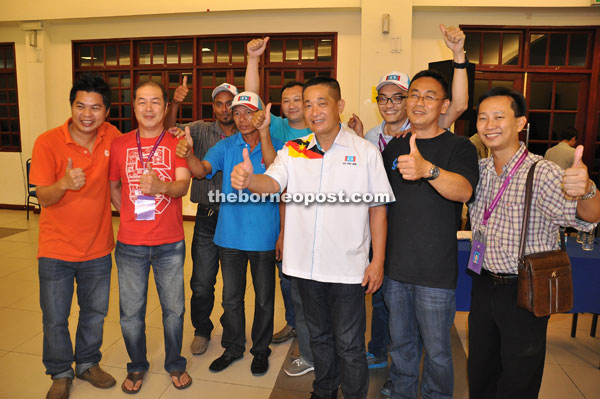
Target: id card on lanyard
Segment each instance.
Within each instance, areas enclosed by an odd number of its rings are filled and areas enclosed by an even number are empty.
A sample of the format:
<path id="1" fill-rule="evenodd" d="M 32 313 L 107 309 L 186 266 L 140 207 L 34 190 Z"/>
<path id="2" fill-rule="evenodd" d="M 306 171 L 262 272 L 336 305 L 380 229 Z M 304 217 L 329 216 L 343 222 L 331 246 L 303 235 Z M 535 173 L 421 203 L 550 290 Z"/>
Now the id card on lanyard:
<path id="1" fill-rule="evenodd" d="M 510 181 L 524 161 L 529 152 L 525 149 L 525 150 L 508 174 L 498 192 L 492 201 L 489 207 L 485 210 L 481 225 L 478 229 L 473 231 L 472 245 L 468 265 L 468 269 L 479 275 L 481 272 L 486 246 L 486 242 L 485 231 L 490 217 L 493 211 L 497 206 Z"/>
<path id="2" fill-rule="evenodd" d="M 155 196 L 144 195 L 138 187 L 136 194 L 137 194 L 134 204 L 135 206 L 135 220 L 155 220 L 156 204 Z M 144 174 L 148 173 L 147 166 L 146 168 L 147 163 L 151 161 L 160 143 L 164 137 L 166 132 L 164 129 L 156 141 L 149 154 L 147 161 L 145 163 L 144 161 L 139 130 L 136 131 L 136 140 L 138 151 L 138 155 L 143 168 L 144 168 Z"/>

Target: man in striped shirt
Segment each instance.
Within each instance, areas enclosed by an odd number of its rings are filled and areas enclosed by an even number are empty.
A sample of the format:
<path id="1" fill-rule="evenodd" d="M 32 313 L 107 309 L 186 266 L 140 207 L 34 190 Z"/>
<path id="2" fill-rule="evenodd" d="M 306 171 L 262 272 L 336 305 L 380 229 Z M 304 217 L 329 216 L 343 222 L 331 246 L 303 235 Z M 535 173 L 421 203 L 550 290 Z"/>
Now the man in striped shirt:
<path id="1" fill-rule="evenodd" d="M 517 306 L 518 254 L 524 207 L 526 177 L 532 164 L 539 161 L 534 174 L 531 208 L 525 254 L 534 253 L 556 249 L 559 226 L 568 226 L 589 232 L 600 219 L 600 198 L 582 160 L 583 146 L 577 148 L 573 165 L 564 171 L 557 165 L 527 151 L 525 145 L 519 142 L 519 133 L 526 124 L 526 104 L 522 94 L 497 86 L 480 97 L 477 124 L 479 138 L 491 150 L 491 156 L 479 162 L 480 178 L 475 200 L 470 208 L 473 233 L 484 237 L 480 241 L 486 245 L 481 273 L 473 278 L 471 306 L 469 317 L 469 350 L 468 367 L 470 398 L 538 398 L 544 365 L 548 317 L 538 317 Z M 497 205 L 492 211 L 486 226 L 482 224 L 483 216 L 513 167 L 517 170 L 508 184 Z"/>

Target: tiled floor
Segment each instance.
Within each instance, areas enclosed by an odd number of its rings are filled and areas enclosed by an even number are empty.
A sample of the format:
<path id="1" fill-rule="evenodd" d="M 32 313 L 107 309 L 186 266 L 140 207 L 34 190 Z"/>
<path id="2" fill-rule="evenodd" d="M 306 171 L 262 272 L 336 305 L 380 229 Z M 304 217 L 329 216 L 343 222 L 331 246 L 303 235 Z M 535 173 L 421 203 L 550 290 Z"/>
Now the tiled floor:
<path id="1" fill-rule="evenodd" d="M 0 306 L 0 399 L 15 399 L 43 398 L 50 384 L 42 363 L 42 324 L 39 303 L 36 253 L 39 215 L 32 215 L 28 222 L 23 211 L 0 210 Z M 208 371 L 209 363 L 221 354 L 220 337 L 222 331 L 218 320 L 221 314 L 221 286 L 219 277 L 216 289 L 216 304 L 212 319 L 216 327 L 207 354 L 194 357 L 189 351 L 192 334 L 192 326 L 186 314 L 183 348 L 183 354 L 188 360 L 188 370 L 195 381 L 188 390 L 176 391 L 162 365 L 164 360 L 161 314 L 155 288 L 151 283 L 148 303 L 147 322 L 148 357 L 151 365 L 141 392 L 135 397 L 140 399 L 199 398 L 241 398 L 248 399 L 309 398 L 311 375 L 294 379 L 284 375 L 281 370 L 292 343 L 273 345 L 269 372 L 263 377 L 253 377 L 249 369 L 252 356 L 247 352 L 244 358 L 223 372 L 214 374 Z M 559 315 L 551 318 L 548 336 L 546 367 L 540 397 L 544 399 L 565 398 L 600 398 L 600 339 L 588 336 L 592 317 L 580 314 L 577 338 L 570 338 L 571 315 Z M 125 376 L 128 358 L 121 335 L 119 323 L 118 296 L 116 269 L 113 274 L 109 312 L 105 322 L 102 366 L 114 375 L 119 384 Z M 89 383 L 75 379 L 70 398 L 130 398 L 117 387 L 103 391 L 92 387 Z M 455 356 L 456 389 L 455 397 L 466 398 L 464 356 Z M 466 348 L 466 313 L 459 312 L 456 316 L 455 350 L 461 351 L 459 342 Z M 379 398 L 378 389 L 386 377 L 387 370 L 371 371 L 371 386 L 369 398 Z M 275 316 L 275 331 L 279 330 L 285 323 L 281 294 L 277 288 Z M 254 296 L 249 277 L 246 297 L 247 337 L 250 330 Z M 72 333 L 77 322 L 78 308 L 74 299 L 70 321 Z M 192 236 L 193 222 L 184 222 L 188 247 Z M 191 260 L 188 253 L 185 266 L 185 278 L 188 282 L 191 274 Z M 190 296 L 190 290 L 186 283 L 186 301 Z M 118 220 L 114 218 L 114 226 L 118 228 Z"/>

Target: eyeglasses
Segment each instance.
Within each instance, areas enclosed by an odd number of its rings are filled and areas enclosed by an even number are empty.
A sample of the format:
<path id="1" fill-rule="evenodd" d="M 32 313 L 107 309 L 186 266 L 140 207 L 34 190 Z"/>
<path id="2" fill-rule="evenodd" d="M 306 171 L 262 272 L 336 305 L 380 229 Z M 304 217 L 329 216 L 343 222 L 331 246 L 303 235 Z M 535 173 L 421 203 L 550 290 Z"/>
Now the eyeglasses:
<path id="1" fill-rule="evenodd" d="M 422 99 L 425 104 L 431 104 L 435 102 L 436 101 L 446 99 L 444 98 L 435 98 L 435 97 L 431 95 L 426 95 L 422 96 L 412 93 L 414 94 L 409 94 L 407 102 L 408 101 L 412 103 L 416 103 L 420 101 Z"/>
<path id="2" fill-rule="evenodd" d="M 398 95 L 394 95 L 391 97 L 381 96 L 381 95 L 376 97 L 377 103 L 380 105 L 385 105 L 390 101 L 394 104 L 400 104 L 407 97 L 403 95 L 397 94 Z"/>

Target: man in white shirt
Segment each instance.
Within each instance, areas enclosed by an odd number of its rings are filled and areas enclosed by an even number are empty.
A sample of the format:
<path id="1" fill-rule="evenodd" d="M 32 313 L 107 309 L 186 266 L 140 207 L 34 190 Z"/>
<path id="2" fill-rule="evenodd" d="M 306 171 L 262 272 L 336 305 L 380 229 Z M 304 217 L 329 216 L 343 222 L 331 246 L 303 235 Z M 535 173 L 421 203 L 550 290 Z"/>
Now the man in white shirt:
<path id="1" fill-rule="evenodd" d="M 336 398 L 339 384 L 346 399 L 365 398 L 368 390 L 368 371 L 365 354 L 365 309 L 364 294 L 376 291 L 382 283 L 386 233 L 386 213 L 384 204 L 395 201 L 383 167 L 381 156 L 376 147 L 358 137 L 340 124 L 340 114 L 344 108 L 338 82 L 332 78 L 318 77 L 306 82 L 303 94 L 306 121 L 312 133 L 305 137 L 288 142 L 264 175 L 255 175 L 245 153 L 245 161 L 234 168 L 231 178 L 233 187 L 238 189 L 247 188 L 254 192 L 277 193 L 287 188 L 287 195 L 298 198 L 302 194 L 307 203 L 309 194 L 316 200 L 307 205 L 303 203 L 288 203 L 286 209 L 283 263 L 284 273 L 297 278 L 310 334 L 310 341 L 314 359 L 315 375 L 312 398 Z M 369 246 L 372 238 L 373 260 L 368 262 Z"/>

